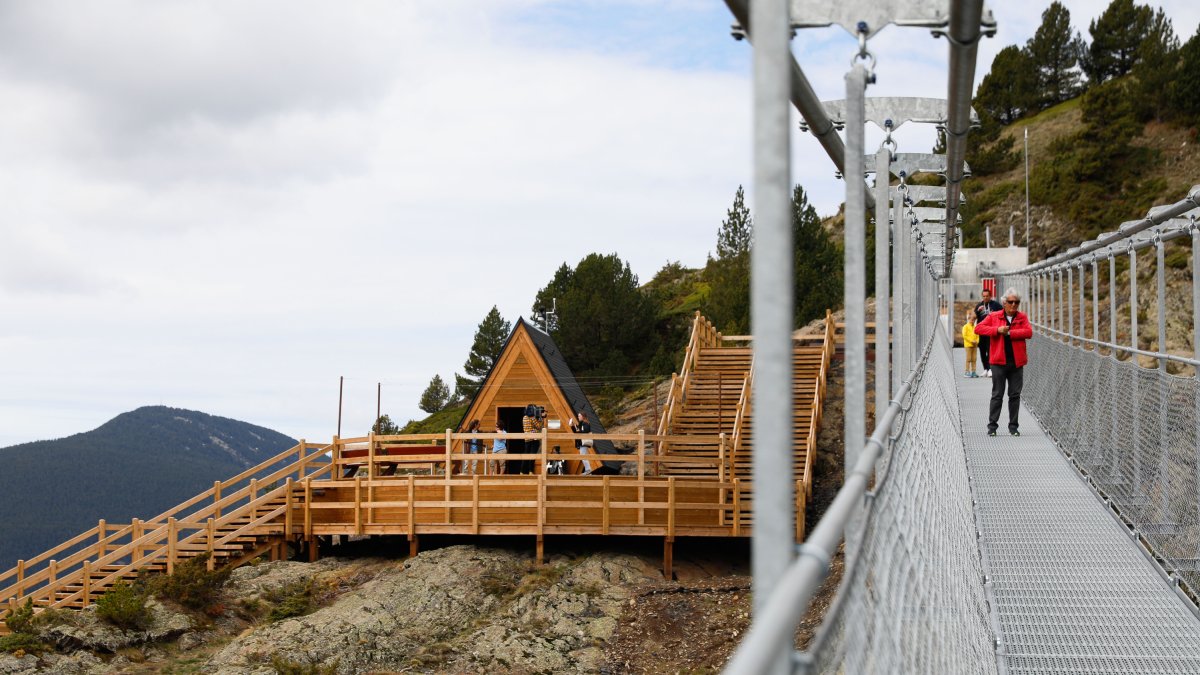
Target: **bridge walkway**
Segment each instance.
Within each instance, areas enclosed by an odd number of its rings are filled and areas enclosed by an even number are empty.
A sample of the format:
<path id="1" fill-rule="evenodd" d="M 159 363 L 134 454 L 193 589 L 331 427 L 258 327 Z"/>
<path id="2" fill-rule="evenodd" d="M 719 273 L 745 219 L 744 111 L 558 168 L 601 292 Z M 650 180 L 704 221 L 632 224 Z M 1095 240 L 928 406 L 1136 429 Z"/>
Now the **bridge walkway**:
<path id="1" fill-rule="evenodd" d="M 1010 673 L 1200 673 L 1200 621 L 1130 534 L 1085 483 L 1023 404 L 1020 415 L 1021 437 L 1012 437 L 1006 432 L 1007 408 L 1003 411 L 998 437 L 986 436 L 991 379 L 965 379 L 959 374 L 956 381 L 983 565 L 988 581 L 987 589 L 1000 644 L 998 666 Z M 962 364 L 963 351 L 956 349 L 955 365 Z"/>

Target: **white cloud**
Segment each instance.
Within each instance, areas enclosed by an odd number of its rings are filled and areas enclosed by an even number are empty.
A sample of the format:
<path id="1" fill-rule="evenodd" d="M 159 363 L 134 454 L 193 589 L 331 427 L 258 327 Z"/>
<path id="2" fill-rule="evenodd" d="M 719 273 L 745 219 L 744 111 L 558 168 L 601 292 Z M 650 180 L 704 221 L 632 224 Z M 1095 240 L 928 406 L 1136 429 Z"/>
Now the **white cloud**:
<path id="1" fill-rule="evenodd" d="M 719 3 L 562 3 L 548 0 L 324 3 L 275 0 L 250 3 L 30 0 L 0 4 L 0 182 L 0 382 L 0 445 L 83 431 L 138 405 L 164 403 L 247 420 L 318 441 L 335 433 L 338 375 L 347 375 L 345 434 L 362 432 L 374 416 L 376 382 L 384 382 L 384 410 L 402 420 L 419 414 L 414 404 L 431 375 L 461 369 L 475 326 L 494 303 L 509 320 L 528 313 L 534 295 L 563 261 L 573 264 L 589 252 L 618 252 L 645 281 L 668 259 L 701 265 L 739 182 L 751 189 L 749 47 L 728 38 L 729 17 Z M 879 82 L 869 95 L 944 96 L 946 45 L 923 32 L 892 27 L 878 35 Z M 841 99 L 853 41 L 836 31 L 802 31 L 793 47 L 821 97 Z M 845 189 L 812 137 L 796 135 L 794 172 L 822 213 L 834 213 Z M 1032 2 L 996 6 L 1004 33 L 981 48 L 980 79 L 998 46 L 1029 37 L 1041 11 Z M 929 151 L 933 131 L 904 128 L 898 136 L 903 151 Z M 1177 0 L 1179 13 L 1194 25 L 1196 11 Z M 1087 23 L 1071 3 L 1077 27 Z"/>

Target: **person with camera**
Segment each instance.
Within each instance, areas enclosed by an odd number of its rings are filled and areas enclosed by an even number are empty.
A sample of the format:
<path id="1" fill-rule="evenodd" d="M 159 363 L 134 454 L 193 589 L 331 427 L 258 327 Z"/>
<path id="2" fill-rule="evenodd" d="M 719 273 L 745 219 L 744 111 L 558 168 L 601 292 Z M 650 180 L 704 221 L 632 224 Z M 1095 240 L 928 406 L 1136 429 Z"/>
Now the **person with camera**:
<path id="1" fill-rule="evenodd" d="M 1005 290 L 1003 311 L 989 314 L 982 323 L 976 326 L 976 334 L 991 337 L 989 362 L 993 373 L 992 394 L 990 402 L 988 429 L 988 436 L 996 436 L 1006 387 L 1008 396 L 1008 432 L 1015 437 L 1019 436 L 1019 417 L 1020 397 L 1023 386 L 1023 369 L 1028 363 L 1026 342 L 1033 337 L 1031 325 L 1026 314 L 1018 310 L 1022 298 L 1014 288 Z"/>
<path id="2" fill-rule="evenodd" d="M 570 426 L 573 432 L 577 434 L 590 434 L 592 430 L 587 412 L 579 411 L 576 416 L 570 420 Z M 577 450 L 580 454 L 588 454 L 593 452 L 594 442 L 592 439 L 576 439 L 574 443 Z M 582 475 L 591 475 L 594 468 L 600 463 L 589 460 L 582 460 L 583 469 Z"/>
<path id="3" fill-rule="evenodd" d="M 526 406 L 525 413 L 522 420 L 522 429 L 525 434 L 540 433 L 545 426 L 544 414 L 545 408 L 532 403 Z M 526 439 L 524 454 L 540 454 L 540 439 Z M 517 463 L 517 474 L 529 474 L 533 472 L 534 460 L 523 460 Z"/>

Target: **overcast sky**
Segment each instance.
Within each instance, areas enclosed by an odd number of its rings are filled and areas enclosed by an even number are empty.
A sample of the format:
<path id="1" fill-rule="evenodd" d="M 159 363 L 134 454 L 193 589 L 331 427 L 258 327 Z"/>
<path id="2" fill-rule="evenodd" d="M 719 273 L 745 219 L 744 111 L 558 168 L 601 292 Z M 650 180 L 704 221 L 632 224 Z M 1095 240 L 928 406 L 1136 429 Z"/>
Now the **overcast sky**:
<path id="1" fill-rule="evenodd" d="M 432 375 L 461 371 L 476 326 L 493 304 L 509 319 L 528 314 L 534 296 L 564 261 L 573 265 L 589 252 L 618 253 L 645 282 L 668 260 L 702 266 L 738 184 L 750 185 L 750 52 L 729 37 L 730 15 L 719 0 L 232 2 L 3 0 L 0 11 L 0 446 L 78 433 L 141 405 L 163 404 L 241 419 L 309 440 L 328 440 L 336 431 L 339 375 L 346 376 L 344 436 L 365 433 L 374 417 L 376 382 L 383 382 L 383 410 L 400 422 L 423 415 L 414 405 Z M 889 27 L 872 40 L 879 77 L 868 96 L 945 96 L 947 45 L 924 30 Z M 855 42 L 839 29 L 801 31 L 793 48 L 821 97 L 839 100 Z M 811 136 L 797 134 L 793 172 L 824 216 L 836 212 L 845 190 Z M 1001 33 L 981 45 L 978 81 L 999 49 L 1032 36 L 1045 2 L 993 2 Z M 1174 0 L 1164 5 L 1184 40 L 1195 32 L 1200 11 L 1191 0 Z M 898 136 L 900 151 L 928 152 L 934 132 L 905 127 Z M 1107 3 L 1070 1 L 1073 23 L 1082 32 Z"/>

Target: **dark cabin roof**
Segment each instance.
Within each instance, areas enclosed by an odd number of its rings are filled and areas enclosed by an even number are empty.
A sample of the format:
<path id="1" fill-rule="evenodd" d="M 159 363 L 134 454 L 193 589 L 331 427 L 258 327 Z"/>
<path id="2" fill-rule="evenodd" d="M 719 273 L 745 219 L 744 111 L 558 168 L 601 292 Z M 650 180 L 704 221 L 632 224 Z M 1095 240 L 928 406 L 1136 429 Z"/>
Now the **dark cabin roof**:
<path id="1" fill-rule="evenodd" d="M 514 325 L 512 332 L 501 350 L 502 354 L 507 350 L 519 327 L 524 325 L 531 339 L 571 408 L 576 412 L 585 412 L 588 417 L 593 433 L 602 434 L 606 432 L 590 402 L 568 366 L 561 352 L 551 337 L 533 324 L 519 317 Z M 611 441 L 599 440 L 595 442 L 597 453 L 616 453 Z M 480 387 L 464 412 L 464 417 L 474 405 L 484 388 Z M 497 364 L 493 363 L 492 367 L 483 380 L 484 384 L 490 379 Z M 460 419 L 459 428 L 463 425 Z"/>

